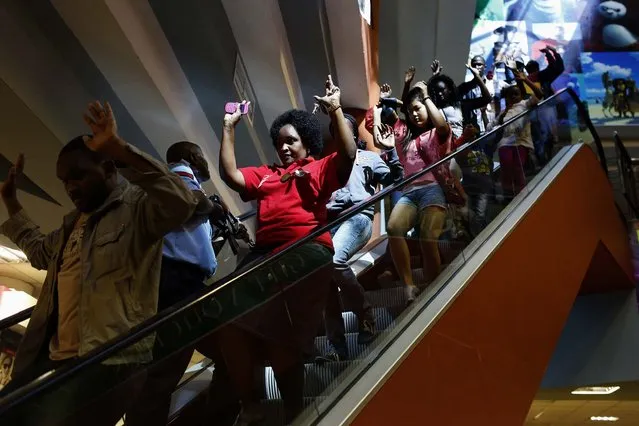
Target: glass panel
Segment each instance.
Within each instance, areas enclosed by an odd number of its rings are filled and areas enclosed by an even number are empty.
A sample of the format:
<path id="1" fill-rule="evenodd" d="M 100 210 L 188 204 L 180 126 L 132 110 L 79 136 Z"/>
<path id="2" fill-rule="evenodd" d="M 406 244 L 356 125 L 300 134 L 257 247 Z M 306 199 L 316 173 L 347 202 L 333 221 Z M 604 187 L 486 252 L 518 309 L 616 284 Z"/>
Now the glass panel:
<path id="1" fill-rule="evenodd" d="M 564 144 L 593 140 L 586 128 L 579 129 L 583 118 L 571 96 L 564 92 L 532 111 L 501 126 L 469 145 L 461 145 L 452 162 L 441 162 L 430 184 L 407 182 L 376 196 L 373 205 L 389 213 L 386 221 L 387 239 L 382 236 L 366 255 L 352 264 L 333 270 L 333 253 L 316 243 L 304 243 L 290 251 L 284 251 L 257 267 L 255 256 L 244 260 L 243 272 L 221 281 L 213 292 L 167 312 L 132 331 L 152 326 L 149 330 L 124 337 L 115 344 L 34 380 L 12 392 L 5 392 L 0 403 L 0 416 L 5 424 L 53 424 L 71 415 L 108 417 L 121 415 L 108 410 L 124 400 L 134 401 L 148 372 L 190 357 L 193 347 L 216 362 L 216 374 L 207 414 L 216 415 L 242 398 L 247 414 L 272 417 L 274 424 L 282 423 L 305 406 L 312 419 L 322 415 L 376 359 L 402 333 L 398 326 L 425 308 L 455 272 L 494 229 L 508 212 L 508 205 L 530 190 L 536 176 L 549 170 L 543 167 Z M 355 247 L 367 236 L 365 232 L 370 215 L 362 212 L 370 203 L 363 203 L 333 223 L 333 239 Z M 531 135 L 549 131 L 548 143 L 531 150 L 508 145 L 530 129 Z M 469 200 L 468 206 L 451 206 L 455 194 L 464 192 Z M 548 155 L 540 159 L 534 152 Z"/>
<path id="2" fill-rule="evenodd" d="M 149 370 L 162 367 L 185 358 L 189 359 L 194 347 L 213 360 L 224 359 L 229 367 L 241 372 L 242 362 L 249 362 L 249 372 L 253 371 L 252 357 L 269 348 L 259 348 L 244 345 L 244 330 L 296 347 L 311 331 L 310 343 L 320 324 L 323 305 L 313 306 L 297 303 L 301 300 L 323 300 L 328 288 L 332 256 L 330 250 L 312 241 L 282 255 L 260 268 L 247 267 L 249 272 L 223 284 L 210 295 L 203 296 L 184 307 L 155 329 L 153 334 L 145 333 L 144 338 L 121 343 L 119 351 L 110 346 L 111 353 L 107 355 L 103 352 L 99 363 L 80 365 L 96 353 L 89 354 L 77 361 L 51 372 L 42 371 L 44 375 L 29 382 L 21 383 L 22 387 L 10 393 L 4 392 L 0 407 L 3 424 L 54 424 L 73 415 L 86 419 L 114 416 L 114 424 L 122 414 L 117 411 L 109 412 L 109 406 L 122 407 L 122 401 L 134 400 Z"/>
<path id="3" fill-rule="evenodd" d="M 452 276 L 499 225 L 517 203 L 535 187 L 537 176 L 546 174 L 551 168 L 554 158 L 564 146 L 575 143 L 586 142 L 598 153 L 595 141 L 586 124 L 582 109 L 568 92 L 562 92 L 511 122 L 507 123 L 484 136 L 454 156 L 455 166 L 460 168 L 462 185 L 468 197 L 468 204 L 462 208 L 449 205 L 446 210 L 443 231 L 437 239 L 429 231 L 414 233 L 409 248 L 413 272 L 420 277 L 415 281 L 424 285 L 432 275 L 434 280 L 423 288 L 415 303 L 397 305 L 389 299 L 377 299 L 375 288 L 367 287 L 366 295 L 372 299 L 376 314 L 379 333 L 375 341 L 367 346 L 358 345 L 356 328 L 352 332 L 347 361 L 337 364 L 307 365 L 307 374 L 323 380 L 320 387 L 315 381 L 312 387 L 307 386 L 305 396 L 315 403 L 304 414 L 304 424 L 310 424 L 329 410 L 333 402 L 346 392 L 364 371 L 374 364 L 376 359 L 402 332 L 399 326 L 425 309 Z M 426 267 L 419 260 L 420 248 L 437 245 L 442 266 L 438 274 L 425 274 L 421 271 Z M 525 132 L 530 132 L 534 149 L 511 146 L 513 134 L 518 142 Z M 383 292 L 402 291 L 402 287 L 384 288 Z M 344 317 L 349 320 L 353 315 L 345 305 Z M 484 167 L 487 158 L 493 160 L 487 162 L 490 167 Z M 389 236 L 390 245 L 394 238 Z"/>

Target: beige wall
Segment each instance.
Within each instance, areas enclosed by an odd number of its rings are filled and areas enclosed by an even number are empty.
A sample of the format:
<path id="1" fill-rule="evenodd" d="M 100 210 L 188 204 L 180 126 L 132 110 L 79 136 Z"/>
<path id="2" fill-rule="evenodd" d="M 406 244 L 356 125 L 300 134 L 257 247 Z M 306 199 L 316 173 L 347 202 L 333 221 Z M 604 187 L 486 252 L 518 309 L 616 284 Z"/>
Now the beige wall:
<path id="1" fill-rule="evenodd" d="M 22 291 L 37 298 L 40 293 L 40 289 L 46 275 L 46 271 L 40 271 L 35 269 L 28 263 L 21 263 L 17 264 L 0 264 L 0 285 Z"/>

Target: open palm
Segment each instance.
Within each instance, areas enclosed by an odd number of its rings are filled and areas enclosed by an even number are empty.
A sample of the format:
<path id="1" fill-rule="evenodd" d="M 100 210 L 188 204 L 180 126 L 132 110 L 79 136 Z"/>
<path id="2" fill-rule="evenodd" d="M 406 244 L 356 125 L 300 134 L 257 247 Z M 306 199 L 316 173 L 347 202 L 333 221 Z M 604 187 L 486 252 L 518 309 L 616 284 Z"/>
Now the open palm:
<path id="1" fill-rule="evenodd" d="M 376 130 L 375 136 L 378 144 L 382 146 L 386 149 L 391 149 L 395 147 L 395 137 L 394 132 L 392 127 L 388 125 L 380 125 Z"/>
<path id="2" fill-rule="evenodd" d="M 16 192 L 17 188 L 17 178 L 22 174 L 24 167 L 25 160 L 23 154 L 19 154 L 16 162 L 9 170 L 7 177 L 0 188 L 0 193 L 1 197 L 5 200 L 10 199 L 15 199 L 17 196 Z"/>
<path id="3" fill-rule="evenodd" d="M 88 107 L 88 112 L 84 114 L 84 120 L 90 128 L 93 135 L 91 139 L 86 140 L 85 143 L 92 151 L 101 151 L 109 147 L 117 137 L 117 124 L 110 105 L 107 101 L 104 106 L 98 101 L 90 103 Z"/>
<path id="4" fill-rule="evenodd" d="M 411 66 L 405 71 L 404 82 L 407 84 L 412 82 L 415 76 L 416 70 L 417 69 L 413 66 Z"/>
<path id="5" fill-rule="evenodd" d="M 433 75 L 436 76 L 442 73 L 444 69 L 439 60 L 436 59 L 432 62 L 431 66 L 431 70 Z"/>
<path id="6" fill-rule="evenodd" d="M 392 95 L 392 91 L 391 86 L 387 83 L 385 83 L 381 85 L 380 90 L 380 98 L 387 98 L 391 96 Z"/>
<path id="7" fill-rule="evenodd" d="M 317 102 L 322 110 L 327 113 L 333 112 L 341 106 L 340 102 L 341 94 L 340 89 L 333 82 L 331 75 L 329 74 L 325 85 L 326 93 L 324 97 L 316 96 L 314 97 Z"/>
<path id="8" fill-rule="evenodd" d="M 466 67 L 471 73 L 475 79 L 481 79 L 481 77 L 478 70 L 472 67 L 470 63 L 465 65 L 467 66 Z"/>

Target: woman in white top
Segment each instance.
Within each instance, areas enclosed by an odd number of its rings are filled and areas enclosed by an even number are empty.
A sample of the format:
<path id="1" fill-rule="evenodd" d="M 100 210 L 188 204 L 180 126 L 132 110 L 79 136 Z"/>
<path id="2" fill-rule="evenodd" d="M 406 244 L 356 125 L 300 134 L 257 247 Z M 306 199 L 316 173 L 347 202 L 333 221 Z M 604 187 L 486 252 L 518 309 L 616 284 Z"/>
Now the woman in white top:
<path id="1" fill-rule="evenodd" d="M 524 167 L 528 160 L 530 152 L 534 150 L 529 117 L 526 116 L 505 127 L 502 137 L 498 145 L 498 151 L 500 162 L 500 172 L 502 187 L 505 196 L 512 198 L 520 192 L 525 185 Z M 491 127 L 502 124 L 510 119 L 535 106 L 543 96 L 539 88 L 522 73 L 515 70 L 517 85 L 505 88 L 501 93 L 506 102 L 506 108 L 493 123 Z M 524 101 L 522 93 L 525 93 L 524 84 L 528 86 L 533 92 L 532 96 Z"/>

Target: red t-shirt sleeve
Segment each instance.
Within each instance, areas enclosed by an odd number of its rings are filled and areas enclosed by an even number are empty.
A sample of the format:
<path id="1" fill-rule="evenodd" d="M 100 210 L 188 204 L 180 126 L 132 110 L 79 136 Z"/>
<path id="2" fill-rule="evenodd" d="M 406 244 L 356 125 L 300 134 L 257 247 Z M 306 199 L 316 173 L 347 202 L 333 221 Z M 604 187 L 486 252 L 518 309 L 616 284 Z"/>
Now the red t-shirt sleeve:
<path id="1" fill-rule="evenodd" d="M 366 111 L 364 121 L 364 126 L 366 130 L 368 130 L 372 135 L 374 123 L 374 106 Z"/>
<path id="2" fill-rule="evenodd" d="M 396 145 L 402 142 L 407 137 L 408 133 L 408 127 L 405 121 L 401 119 L 399 119 L 394 123 L 393 128 L 393 130 L 395 138 Z"/>
<path id="3" fill-rule="evenodd" d="M 249 201 L 257 199 L 259 195 L 259 188 L 263 178 L 268 173 L 269 169 L 267 166 L 260 166 L 256 167 L 247 167 L 238 169 L 243 175 L 245 182 L 245 187 L 244 191 L 240 193 L 240 196 L 243 201 Z"/>
<path id="4" fill-rule="evenodd" d="M 314 184 L 318 189 L 320 194 L 326 195 L 328 198 L 335 191 L 343 187 L 345 183 L 340 182 L 338 174 L 339 157 L 337 153 L 333 153 L 317 161 L 321 163 L 318 168 L 318 172 L 314 177 Z"/>

